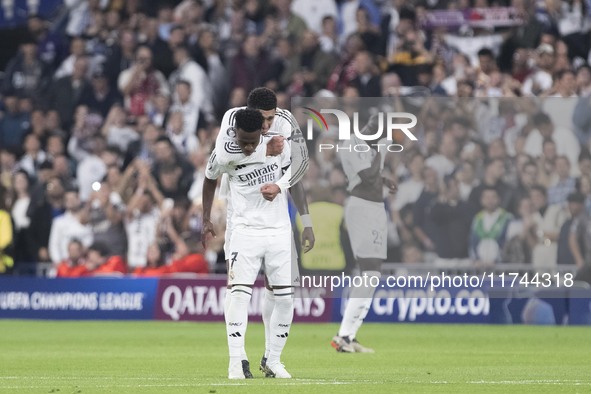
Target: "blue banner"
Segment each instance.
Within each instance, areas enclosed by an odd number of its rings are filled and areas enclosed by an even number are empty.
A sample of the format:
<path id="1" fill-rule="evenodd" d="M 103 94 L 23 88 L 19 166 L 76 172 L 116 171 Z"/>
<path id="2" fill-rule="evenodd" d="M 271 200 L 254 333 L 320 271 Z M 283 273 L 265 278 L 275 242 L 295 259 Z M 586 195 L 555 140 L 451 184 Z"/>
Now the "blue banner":
<path id="1" fill-rule="evenodd" d="M 470 288 L 442 288 L 432 291 L 425 289 L 407 287 L 409 288 L 383 289 L 378 289 L 375 293 L 370 310 L 365 321 L 370 322 L 406 322 L 429 323 L 489 323 L 490 303 L 488 295 L 485 290 Z M 337 322 L 341 320 L 345 305 L 342 298 L 338 298 L 334 301 L 332 320 Z"/>
<path id="2" fill-rule="evenodd" d="M 154 318 L 156 290 L 159 280 L 154 278 L 130 279 L 96 278 L 62 279 L 14 278 L 0 278 L 0 318 L 53 319 L 74 319 L 78 320 L 99 319 L 124 320 L 149 320 Z"/>
<path id="3" fill-rule="evenodd" d="M 198 279 L 146 278 L 93 278 L 57 279 L 10 277 L 0 277 L 0 318 L 96 320 L 151 320 L 155 319 L 176 320 L 221 321 L 223 311 L 222 292 L 226 282 L 224 276 L 211 276 Z M 562 289 L 495 291 L 489 288 L 443 287 L 432 290 L 425 288 L 404 287 L 400 288 L 380 288 L 376 291 L 366 322 L 469 323 L 579 325 L 591 325 L 591 289 Z M 297 320 L 309 322 L 340 322 L 349 291 L 337 288 L 334 294 L 336 299 L 313 291 L 297 298 L 295 303 Z"/>
<path id="4" fill-rule="evenodd" d="M 568 300 L 568 323 L 571 325 L 591 325 L 591 289 L 572 289 L 569 295 L 570 297 Z"/>

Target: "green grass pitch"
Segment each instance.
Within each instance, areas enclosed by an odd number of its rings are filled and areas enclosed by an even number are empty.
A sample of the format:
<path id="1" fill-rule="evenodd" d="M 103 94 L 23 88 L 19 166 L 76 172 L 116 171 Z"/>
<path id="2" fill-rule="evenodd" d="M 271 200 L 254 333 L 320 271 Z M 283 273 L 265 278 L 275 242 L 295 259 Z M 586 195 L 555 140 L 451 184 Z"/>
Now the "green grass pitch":
<path id="1" fill-rule="evenodd" d="M 410 393 L 425 392 L 468 393 L 509 392 L 522 393 L 591 392 L 591 329 L 587 327 L 546 327 L 510 326 L 387 324 L 367 324 L 361 329 L 359 338 L 362 343 L 376 348 L 376 354 L 338 354 L 328 344 L 337 328 L 335 324 L 294 324 L 283 359 L 294 380 L 264 379 L 256 367 L 263 350 L 263 328 L 261 324 L 248 325 L 247 346 L 255 379 L 244 381 L 226 380 L 227 356 L 224 325 L 219 323 L 33 321 L 5 320 L 0 322 L 0 393 L 7 393 L 260 393 Z"/>

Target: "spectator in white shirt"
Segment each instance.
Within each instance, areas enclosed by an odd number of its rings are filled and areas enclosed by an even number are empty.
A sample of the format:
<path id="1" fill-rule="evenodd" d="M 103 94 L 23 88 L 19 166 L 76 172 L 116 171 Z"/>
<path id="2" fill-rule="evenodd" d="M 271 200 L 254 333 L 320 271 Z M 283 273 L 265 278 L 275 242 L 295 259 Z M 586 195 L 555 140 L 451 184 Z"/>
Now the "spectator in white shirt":
<path id="1" fill-rule="evenodd" d="M 320 47 L 323 52 L 328 53 L 333 53 L 337 52 L 338 48 L 338 36 L 336 22 L 335 17 L 331 15 L 325 15 L 322 19 L 322 26 L 319 39 Z"/>
<path id="2" fill-rule="evenodd" d="M 76 178 L 77 178 L 80 191 L 80 199 L 83 201 L 87 201 L 92 191 L 92 184 L 95 182 L 100 182 L 106 174 L 107 170 L 107 166 L 101 157 L 106 148 L 106 142 L 102 136 L 96 136 L 92 138 L 91 145 L 91 153 L 84 157 L 84 159 L 79 162 L 76 173 Z"/>
<path id="3" fill-rule="evenodd" d="M 76 37 L 72 39 L 70 46 L 70 55 L 64 59 L 55 73 L 54 76 L 56 80 L 63 77 L 72 75 L 74 71 L 74 65 L 77 59 L 84 57 L 87 57 L 89 62 L 89 66 L 86 72 L 86 76 L 90 78 L 99 65 L 98 59 L 91 55 L 87 55 L 86 45 L 86 40 L 80 37 Z"/>
<path id="4" fill-rule="evenodd" d="M 524 151 L 529 155 L 536 158 L 542 155 L 543 140 L 548 138 L 552 139 L 556 144 L 556 150 L 559 155 L 565 155 L 569 159 L 571 167 L 571 174 L 578 175 L 578 159 L 581 147 L 577 138 L 571 130 L 564 128 L 557 128 L 546 113 L 541 112 L 533 116 L 532 121 L 535 128 L 528 136 L 525 143 Z"/>
<path id="5" fill-rule="evenodd" d="M 199 35 L 198 44 L 206 57 L 208 70 L 207 72 L 212 89 L 212 102 L 216 113 L 222 112 L 226 109 L 229 91 L 229 83 L 228 72 L 221 58 L 219 48 L 219 37 L 216 29 L 209 27 L 204 27 Z"/>
<path id="6" fill-rule="evenodd" d="M 19 168 L 27 172 L 30 177 L 35 177 L 38 169 L 41 164 L 48 159 L 47 155 L 41 148 L 41 144 L 37 135 L 33 134 L 28 134 L 25 138 L 23 146 L 24 146 L 25 153 L 21 159 L 18 164 L 18 168 Z"/>
<path id="7" fill-rule="evenodd" d="M 543 43 L 536 50 L 537 57 L 536 62 L 537 70 L 524 81 L 522 88 L 522 93 L 526 96 L 534 96 L 551 88 L 552 86 L 553 80 L 551 72 L 555 62 L 555 52 L 553 47 L 549 44 Z"/>
<path id="8" fill-rule="evenodd" d="M 199 119 L 199 108 L 192 99 L 192 88 L 191 83 L 185 80 L 177 80 L 175 87 L 174 102 L 170 110 L 170 113 L 181 113 L 183 118 L 183 133 L 185 137 L 194 136 L 196 135 L 198 121 Z"/>
<path id="9" fill-rule="evenodd" d="M 214 117 L 212 99 L 212 90 L 210 81 L 208 76 L 201 66 L 192 59 L 186 46 L 182 45 L 174 49 L 174 60 L 178 67 L 171 75 L 169 79 L 170 86 L 175 86 L 179 80 L 187 81 L 191 87 L 191 97 L 190 101 L 203 113 L 207 122 L 213 121 Z M 176 96 L 172 100 L 177 101 Z"/>
<path id="10" fill-rule="evenodd" d="M 109 112 L 101 130 L 102 135 L 106 138 L 107 144 L 117 146 L 122 151 L 126 151 L 130 143 L 140 139 L 140 137 L 136 130 L 128 125 L 126 121 L 126 114 L 122 107 L 118 105 L 114 105 Z"/>
<path id="11" fill-rule="evenodd" d="M 334 18 L 338 16 L 337 4 L 335 0 L 325 0 L 321 1 L 315 0 L 294 0 L 291 4 L 290 8 L 293 13 L 303 19 L 308 27 L 310 29 L 317 33 L 321 33 L 323 22 L 327 16 Z"/>
<path id="12" fill-rule="evenodd" d="M 460 196 L 461 200 L 466 201 L 469 199 L 470 194 L 474 188 L 480 183 L 476 175 L 474 166 L 471 161 L 466 160 L 462 161 L 458 168 L 456 175 L 460 192 Z"/>
<path id="13" fill-rule="evenodd" d="M 149 167 L 145 165 L 139 165 L 139 182 L 136 190 L 127 207 L 127 216 L 125 221 L 125 225 L 128 242 L 128 253 L 127 255 L 128 265 L 131 269 L 139 267 L 145 267 L 147 263 L 148 248 L 156 239 L 157 226 L 160 216 L 160 210 L 158 207 L 163 203 L 164 199 L 156 186 L 154 179 L 150 176 Z"/>
<path id="14" fill-rule="evenodd" d="M 176 148 L 177 152 L 186 157 L 197 150 L 199 146 L 199 142 L 194 132 L 191 134 L 187 134 L 186 130 L 184 113 L 180 111 L 170 112 L 166 127 L 166 133 L 170 140 Z"/>
<path id="15" fill-rule="evenodd" d="M 64 4 L 68 11 L 68 22 L 66 28 L 67 35 L 74 37 L 81 35 L 85 31 L 89 24 L 91 11 L 89 1 L 77 0 L 64 0 Z"/>
<path id="16" fill-rule="evenodd" d="M 169 95 L 157 94 L 154 99 L 152 108 L 148 115 L 150 120 L 152 124 L 158 127 L 164 128 L 167 116 L 171 106 L 171 99 Z M 195 115 L 197 118 L 198 114 Z"/>
<path id="17" fill-rule="evenodd" d="M 92 230 L 89 224 L 89 216 L 88 209 L 82 207 L 77 189 L 70 189 L 65 192 L 64 199 L 64 203 L 66 210 L 64 214 L 55 218 L 52 223 L 49 240 L 49 254 L 52 262 L 58 263 L 64 260 L 68 257 L 68 245 L 72 240 L 77 239 L 81 241 L 84 246 L 88 247 L 92 242 Z"/>
<path id="18" fill-rule="evenodd" d="M 394 205 L 394 209 L 399 212 L 405 205 L 414 203 L 419 197 L 423 189 L 424 185 L 422 174 L 424 166 L 424 156 L 417 152 L 409 161 L 408 167 L 410 174 L 410 178 L 401 183 L 398 187 L 398 190 L 395 196 Z"/>

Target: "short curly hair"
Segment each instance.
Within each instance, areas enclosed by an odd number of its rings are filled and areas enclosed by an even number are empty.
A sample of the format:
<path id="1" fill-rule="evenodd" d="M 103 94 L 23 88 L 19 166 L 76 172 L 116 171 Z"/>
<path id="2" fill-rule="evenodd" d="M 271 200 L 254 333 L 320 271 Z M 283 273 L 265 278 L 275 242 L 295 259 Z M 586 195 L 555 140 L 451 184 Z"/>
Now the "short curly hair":
<path id="1" fill-rule="evenodd" d="M 235 115 L 235 127 L 249 133 L 259 131 L 262 129 L 263 123 L 263 115 L 259 111 L 254 109 L 246 108 L 237 111 Z"/>
<path id="2" fill-rule="evenodd" d="M 265 87 L 260 87 L 252 90 L 249 94 L 247 100 L 247 104 L 248 108 L 266 111 L 276 109 L 277 105 L 277 99 L 276 95 L 274 91 Z"/>

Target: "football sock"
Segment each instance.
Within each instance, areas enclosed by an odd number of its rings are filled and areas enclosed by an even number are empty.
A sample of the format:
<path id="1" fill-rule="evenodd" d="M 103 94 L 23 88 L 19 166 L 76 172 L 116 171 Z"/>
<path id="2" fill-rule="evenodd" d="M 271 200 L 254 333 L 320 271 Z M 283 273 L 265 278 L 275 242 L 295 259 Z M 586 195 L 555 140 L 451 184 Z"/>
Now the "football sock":
<path id="1" fill-rule="evenodd" d="M 353 330 L 350 336 L 351 339 L 354 339 L 364 320 L 368 313 L 372 303 L 376 288 L 369 286 L 366 290 L 368 291 L 367 298 L 364 298 L 366 301 L 362 306 L 359 312 L 360 312 L 358 318 L 354 323 L 352 328 Z M 382 274 L 378 271 L 363 271 L 369 277 L 378 277 L 378 281 Z"/>
<path id="2" fill-rule="evenodd" d="M 230 301 L 231 295 L 230 297 L 231 291 L 231 287 L 230 289 L 226 288 L 225 296 L 224 301 L 224 317 L 227 325 L 228 320 L 227 320 L 229 308 L 230 306 Z"/>
<path id="3" fill-rule="evenodd" d="M 262 310 L 262 319 L 264 324 L 265 336 L 265 350 L 264 357 L 268 358 L 269 356 L 270 347 L 271 325 L 271 318 L 275 305 L 275 297 L 273 291 L 266 288 L 264 294 Z"/>
<path id="4" fill-rule="evenodd" d="M 227 336 L 230 360 L 242 360 L 244 349 L 245 337 L 248 321 L 248 309 L 252 293 L 252 289 L 248 286 L 234 285 L 230 292 L 230 300 L 228 309 L 225 313 Z"/>
<path id="5" fill-rule="evenodd" d="M 231 295 L 231 289 L 226 289 L 224 301 L 224 315 L 226 324 L 228 323 L 228 319 L 227 318 L 230 305 Z M 247 353 L 246 355 L 245 347 L 242 347 L 241 353 L 241 360 L 248 360 Z"/>
<path id="6" fill-rule="evenodd" d="M 281 289 L 274 289 L 275 304 L 270 321 L 270 343 L 269 356 L 267 361 L 267 365 L 272 366 L 280 363 L 280 357 L 287 340 L 293 319 L 294 309 L 294 304 L 293 299 L 294 291 L 293 287 Z"/>
<path id="7" fill-rule="evenodd" d="M 351 289 L 350 295 L 345 310 L 338 335 L 342 337 L 348 337 L 353 340 L 367 315 L 371 305 L 376 288 L 369 286 L 365 287 L 355 287 Z M 379 278 L 382 275 L 377 271 L 363 271 L 369 277 L 375 277 Z"/>

